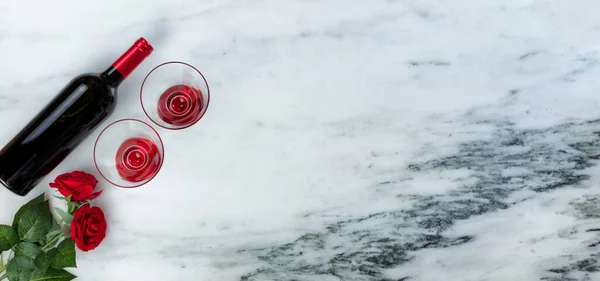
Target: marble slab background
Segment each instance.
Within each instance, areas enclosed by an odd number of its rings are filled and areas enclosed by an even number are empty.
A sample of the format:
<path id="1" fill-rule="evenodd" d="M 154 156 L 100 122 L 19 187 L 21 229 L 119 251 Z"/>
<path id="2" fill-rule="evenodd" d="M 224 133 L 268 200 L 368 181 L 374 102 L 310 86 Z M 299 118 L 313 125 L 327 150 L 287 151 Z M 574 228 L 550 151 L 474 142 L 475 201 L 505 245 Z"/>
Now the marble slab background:
<path id="1" fill-rule="evenodd" d="M 117 111 L 103 124 L 125 117 L 145 118 L 137 101 L 140 82 L 152 67 L 166 60 L 182 60 L 197 66 L 208 78 L 212 93 L 209 112 L 195 127 L 179 132 L 160 130 L 166 145 L 166 163 L 158 177 L 147 186 L 133 190 L 118 189 L 102 182 L 105 192 L 98 202 L 109 216 L 109 236 L 95 252 L 79 253 L 79 268 L 73 271 L 83 280 L 389 280 L 407 281 L 510 280 L 580 281 L 600 279 L 600 197 L 599 193 L 600 125 L 598 82 L 600 71 L 600 1 L 473 0 L 333 0 L 75 1 L 0 1 L 0 143 L 4 144 L 72 77 L 81 72 L 102 70 L 137 38 L 144 35 L 155 47 L 155 53 L 121 87 Z M 77 168 L 95 173 L 91 155 L 96 132 L 43 182 Z M 25 199 L 0 189 L 0 221 L 8 222 L 17 208 L 32 196 L 51 190 L 43 183 Z"/>

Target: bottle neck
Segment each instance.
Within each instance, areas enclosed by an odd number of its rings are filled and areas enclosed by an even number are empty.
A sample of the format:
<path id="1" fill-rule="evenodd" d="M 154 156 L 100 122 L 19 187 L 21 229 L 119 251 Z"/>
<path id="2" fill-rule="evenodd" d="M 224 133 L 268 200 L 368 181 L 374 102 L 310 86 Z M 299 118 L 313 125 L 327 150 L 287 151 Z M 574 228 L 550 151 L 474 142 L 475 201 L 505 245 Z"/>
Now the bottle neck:
<path id="1" fill-rule="evenodd" d="M 111 86 L 117 88 L 125 78 L 114 66 L 111 66 L 105 71 L 101 74 L 101 77 Z"/>
<path id="2" fill-rule="evenodd" d="M 146 58 L 152 53 L 153 49 L 151 45 L 143 38 L 140 38 L 110 67 L 104 72 L 101 75 L 108 83 L 116 87 L 136 69 L 142 62 Z"/>

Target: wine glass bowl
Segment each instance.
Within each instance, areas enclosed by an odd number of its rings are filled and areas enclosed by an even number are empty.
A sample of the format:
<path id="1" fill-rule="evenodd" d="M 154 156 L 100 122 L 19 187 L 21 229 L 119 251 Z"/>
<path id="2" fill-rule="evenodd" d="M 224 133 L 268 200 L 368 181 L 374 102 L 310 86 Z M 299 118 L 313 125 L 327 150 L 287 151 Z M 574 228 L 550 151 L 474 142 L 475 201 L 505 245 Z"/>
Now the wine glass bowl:
<path id="1" fill-rule="evenodd" d="M 140 99 L 143 111 L 153 123 L 163 128 L 174 130 L 178 130 L 187 128 L 195 124 L 203 117 L 207 110 L 210 99 L 210 92 L 208 84 L 205 78 L 201 72 L 193 66 L 184 62 L 172 61 L 163 63 L 151 70 L 145 78 L 140 89 Z"/>
<path id="2" fill-rule="evenodd" d="M 153 129 L 150 125 L 140 120 L 134 119 L 122 119 L 112 123 L 102 130 L 95 142 L 94 149 L 94 160 L 97 170 L 104 179 L 116 186 L 127 188 L 132 188 L 141 186 L 149 182 L 157 175 L 161 168 L 164 161 L 164 146 L 161 138 L 157 131 Z"/>

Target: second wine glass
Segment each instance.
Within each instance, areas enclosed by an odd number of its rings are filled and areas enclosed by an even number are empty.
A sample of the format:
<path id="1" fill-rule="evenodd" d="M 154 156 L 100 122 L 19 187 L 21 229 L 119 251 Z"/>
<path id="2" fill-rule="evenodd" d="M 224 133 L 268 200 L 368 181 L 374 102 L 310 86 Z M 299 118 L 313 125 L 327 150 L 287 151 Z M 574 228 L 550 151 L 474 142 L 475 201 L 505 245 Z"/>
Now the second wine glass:
<path id="1" fill-rule="evenodd" d="M 157 131 L 153 129 L 150 125 L 140 120 L 134 119 L 121 119 L 107 126 L 99 135 L 94 146 L 94 160 L 96 167 L 103 178 L 112 184 L 121 187 L 128 188 L 139 187 L 149 182 L 157 175 L 161 168 L 164 161 L 164 146 L 161 138 Z"/>

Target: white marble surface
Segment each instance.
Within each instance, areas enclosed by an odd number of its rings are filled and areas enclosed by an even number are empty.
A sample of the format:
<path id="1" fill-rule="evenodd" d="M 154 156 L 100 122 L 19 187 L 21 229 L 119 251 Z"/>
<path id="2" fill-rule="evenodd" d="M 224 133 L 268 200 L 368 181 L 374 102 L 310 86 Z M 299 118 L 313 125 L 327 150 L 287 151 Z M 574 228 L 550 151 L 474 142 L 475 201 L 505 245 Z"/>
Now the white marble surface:
<path id="1" fill-rule="evenodd" d="M 121 86 L 118 110 L 104 124 L 123 117 L 145 118 L 137 101 L 141 79 L 154 65 L 167 60 L 184 60 L 200 68 L 211 84 L 211 108 L 196 126 L 181 132 L 160 130 L 167 148 L 166 163 L 159 176 L 147 186 L 133 190 L 118 189 L 102 182 L 105 192 L 98 202 L 106 211 L 110 225 L 107 239 L 95 252 L 79 253 L 79 268 L 73 271 L 83 280 L 261 280 L 348 280 L 457 281 L 525 280 L 568 281 L 600 280 L 600 175 L 600 93 L 600 22 L 598 1 L 485 0 L 440 1 L 380 0 L 245 0 L 32 1 L 0 1 L 0 143 L 5 144 L 72 76 L 85 71 L 101 71 L 139 36 L 145 36 L 155 47 L 155 53 Z M 79 168 L 96 174 L 91 155 L 96 132 L 25 199 L 0 189 L 0 222 L 8 222 L 20 204 L 41 192 L 51 192 L 46 183 L 59 174 Z"/>

